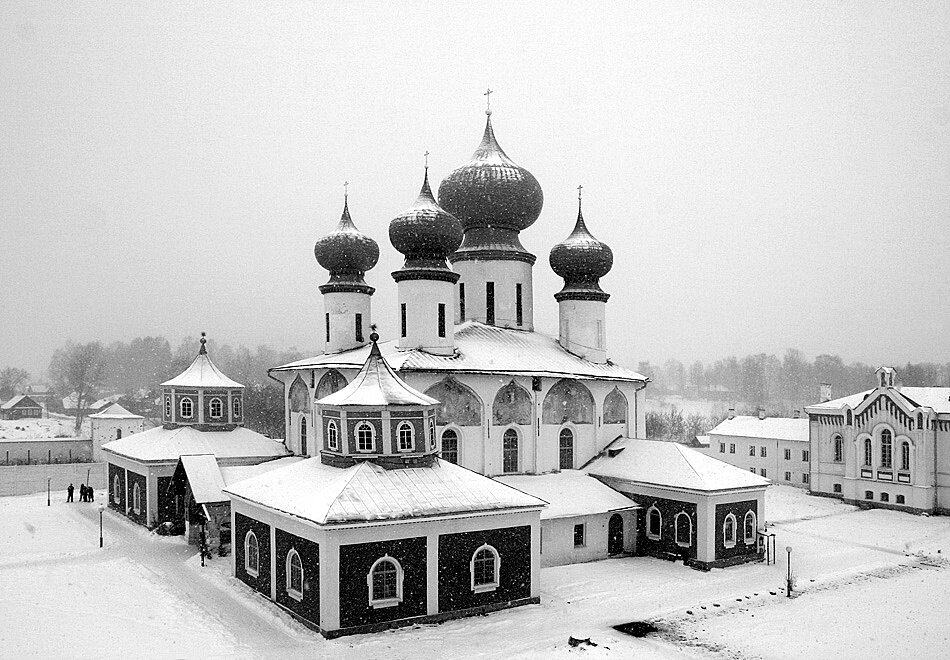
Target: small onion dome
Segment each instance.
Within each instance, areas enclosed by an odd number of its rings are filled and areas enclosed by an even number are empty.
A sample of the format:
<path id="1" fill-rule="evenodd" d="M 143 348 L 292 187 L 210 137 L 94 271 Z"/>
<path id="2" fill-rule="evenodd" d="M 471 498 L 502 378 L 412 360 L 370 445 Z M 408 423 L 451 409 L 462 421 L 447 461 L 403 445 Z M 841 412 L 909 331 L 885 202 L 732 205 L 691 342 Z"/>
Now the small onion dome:
<path id="1" fill-rule="evenodd" d="M 374 289 L 366 284 L 363 278 L 365 273 L 377 264 L 379 256 L 379 245 L 371 238 L 359 231 L 352 220 L 348 208 L 348 201 L 345 197 L 344 207 L 341 219 L 336 229 L 317 241 L 314 248 L 314 254 L 319 264 L 330 272 L 331 278 L 329 283 L 320 289 L 323 293 L 327 293 L 326 287 L 330 287 L 329 291 L 354 290 L 371 294 Z"/>
<path id="2" fill-rule="evenodd" d="M 439 189 L 439 200 L 443 207 L 459 219 L 466 234 L 465 241 L 460 252 L 480 250 L 526 252 L 518 240 L 517 233 L 532 225 L 537 220 L 543 205 L 543 194 L 539 183 L 529 171 L 515 164 L 500 147 L 494 135 L 489 113 L 483 138 L 469 162 L 450 173 L 441 183 Z M 492 255 L 471 255 L 475 258 Z"/>
<path id="3" fill-rule="evenodd" d="M 565 283 L 561 291 L 554 295 L 556 300 L 573 299 L 606 301 L 610 296 L 600 288 L 599 279 L 611 270 L 613 263 L 613 254 L 609 246 L 592 236 L 585 224 L 579 201 L 578 214 L 575 226 L 571 234 L 563 241 L 553 247 L 549 258 L 550 264 L 555 273 L 564 279 Z"/>
<path id="4" fill-rule="evenodd" d="M 462 239 L 462 229 L 458 220 L 437 203 L 431 191 L 428 179 L 428 168 L 426 168 L 424 183 L 417 199 L 410 207 L 395 217 L 390 223 L 389 234 L 392 245 L 406 257 L 404 269 L 437 269 L 448 270 L 445 259 L 457 249 Z"/>

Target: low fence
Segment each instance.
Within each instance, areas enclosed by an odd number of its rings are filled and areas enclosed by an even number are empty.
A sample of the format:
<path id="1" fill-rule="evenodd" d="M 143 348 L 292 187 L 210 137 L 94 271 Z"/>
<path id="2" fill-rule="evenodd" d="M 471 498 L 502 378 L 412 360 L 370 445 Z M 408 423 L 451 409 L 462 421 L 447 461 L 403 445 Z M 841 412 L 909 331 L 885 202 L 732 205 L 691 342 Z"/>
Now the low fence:
<path id="1" fill-rule="evenodd" d="M 0 466 L 0 496 L 21 495 L 45 491 L 49 479 L 49 487 L 53 494 L 53 498 L 65 499 L 67 486 L 72 483 L 76 490 L 74 497 L 78 500 L 79 495 L 78 491 L 80 484 L 92 485 L 95 489 L 105 489 L 107 485 L 107 463 L 80 463 L 58 464 L 53 464 Z"/>

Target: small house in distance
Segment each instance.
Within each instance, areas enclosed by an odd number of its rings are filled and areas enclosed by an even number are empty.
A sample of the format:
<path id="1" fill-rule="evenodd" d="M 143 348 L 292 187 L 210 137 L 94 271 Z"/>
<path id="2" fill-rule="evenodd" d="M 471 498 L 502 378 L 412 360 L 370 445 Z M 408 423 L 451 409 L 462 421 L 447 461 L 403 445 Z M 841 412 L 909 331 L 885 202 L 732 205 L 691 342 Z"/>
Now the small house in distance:
<path id="1" fill-rule="evenodd" d="M 117 403 L 113 403 L 99 412 L 89 416 L 91 433 L 93 460 L 101 461 L 101 448 L 102 444 L 144 431 L 145 425 L 145 420 L 143 416 L 134 414 Z"/>
<path id="2" fill-rule="evenodd" d="M 12 420 L 28 418 L 42 418 L 43 410 L 40 404 L 27 395 L 21 394 L 12 398 L 0 406 L 0 419 L 8 420 Z"/>

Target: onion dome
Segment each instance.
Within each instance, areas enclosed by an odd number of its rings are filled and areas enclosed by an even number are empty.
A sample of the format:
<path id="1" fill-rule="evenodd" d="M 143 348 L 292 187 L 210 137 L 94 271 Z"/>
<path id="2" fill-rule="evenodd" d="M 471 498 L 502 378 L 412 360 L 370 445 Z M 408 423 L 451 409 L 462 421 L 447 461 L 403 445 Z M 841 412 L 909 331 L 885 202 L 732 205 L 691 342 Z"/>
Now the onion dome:
<path id="1" fill-rule="evenodd" d="M 364 279 L 365 272 L 373 268 L 379 260 L 379 248 L 375 241 L 358 230 L 352 220 L 348 208 L 348 200 L 345 195 L 344 209 L 339 223 L 334 230 L 316 242 L 314 249 L 315 256 L 319 264 L 330 272 L 330 281 L 319 288 L 322 293 L 350 291 L 372 294 L 375 288 L 368 286 Z"/>
<path id="2" fill-rule="evenodd" d="M 587 228 L 582 214 L 579 190 L 578 203 L 578 214 L 575 226 L 571 234 L 564 240 L 553 247 L 549 258 L 550 264 L 555 273 L 565 280 L 564 288 L 554 296 L 559 301 L 569 299 L 606 301 L 610 296 L 600 288 L 599 279 L 611 270 L 613 263 L 613 254 L 609 246 L 593 237 Z"/>
<path id="3" fill-rule="evenodd" d="M 496 140 L 491 123 L 489 110 L 483 139 L 469 162 L 450 173 L 441 183 L 439 189 L 439 200 L 443 207 L 459 219 L 465 232 L 463 244 L 452 260 L 493 258 L 522 260 L 534 264 L 535 257 L 527 252 L 518 239 L 518 233 L 530 226 L 537 220 L 543 205 L 543 194 L 539 183 L 529 171 L 515 164 L 505 153 Z"/>
<path id="4" fill-rule="evenodd" d="M 438 204 L 433 195 L 428 180 L 428 168 L 426 168 L 424 183 L 417 199 L 410 207 L 395 217 L 390 223 L 389 234 L 392 245 L 407 258 L 402 272 L 424 269 L 445 271 L 454 275 L 454 282 L 458 276 L 450 271 L 445 259 L 457 249 L 462 240 L 462 229 L 458 220 Z"/>

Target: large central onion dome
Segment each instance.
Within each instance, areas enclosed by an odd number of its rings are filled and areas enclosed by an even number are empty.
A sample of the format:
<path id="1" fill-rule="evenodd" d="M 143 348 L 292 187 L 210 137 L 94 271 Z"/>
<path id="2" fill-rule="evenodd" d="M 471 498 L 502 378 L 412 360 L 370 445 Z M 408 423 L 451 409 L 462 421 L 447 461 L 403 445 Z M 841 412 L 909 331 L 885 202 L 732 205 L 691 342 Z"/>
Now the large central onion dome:
<path id="1" fill-rule="evenodd" d="M 553 247 L 549 258 L 550 264 L 555 273 L 564 279 L 565 283 L 561 291 L 554 295 L 556 300 L 569 299 L 606 301 L 610 296 L 600 288 L 599 280 L 611 270 L 613 263 L 613 255 L 610 247 L 597 239 L 587 229 L 582 213 L 579 196 L 577 220 L 572 233 L 564 240 Z"/>
<path id="2" fill-rule="evenodd" d="M 410 207 L 398 215 L 391 221 L 389 229 L 390 240 L 393 246 L 406 257 L 404 269 L 425 268 L 447 269 L 446 258 L 456 250 L 462 241 L 462 229 L 458 220 L 437 203 L 432 193 L 428 179 L 428 168 L 426 168 L 424 183 L 417 199 Z"/>
<path id="3" fill-rule="evenodd" d="M 489 110 L 483 139 L 469 162 L 450 173 L 439 185 L 439 200 L 441 205 L 459 219 L 465 232 L 465 238 L 461 248 L 452 259 L 465 258 L 465 253 L 486 250 L 523 253 L 533 263 L 534 258 L 521 245 L 516 234 L 536 222 L 543 205 L 543 194 L 539 183 L 529 171 L 517 165 L 507 156 L 498 143 L 493 132 Z M 491 255 L 468 255 L 473 258 Z"/>
<path id="4" fill-rule="evenodd" d="M 352 220 L 348 208 L 348 200 L 346 197 L 341 219 L 336 229 L 316 242 L 314 249 L 315 256 L 319 264 L 331 273 L 330 282 L 320 288 L 321 292 L 338 291 L 343 287 L 347 290 L 358 290 L 371 293 L 375 290 L 364 282 L 365 272 L 371 269 L 378 263 L 379 249 L 375 241 L 358 230 Z"/>

